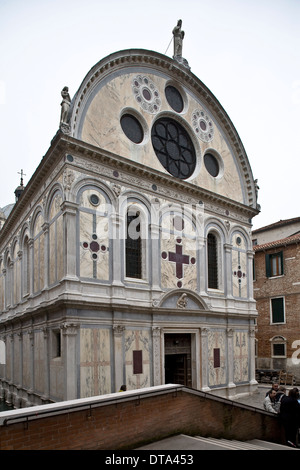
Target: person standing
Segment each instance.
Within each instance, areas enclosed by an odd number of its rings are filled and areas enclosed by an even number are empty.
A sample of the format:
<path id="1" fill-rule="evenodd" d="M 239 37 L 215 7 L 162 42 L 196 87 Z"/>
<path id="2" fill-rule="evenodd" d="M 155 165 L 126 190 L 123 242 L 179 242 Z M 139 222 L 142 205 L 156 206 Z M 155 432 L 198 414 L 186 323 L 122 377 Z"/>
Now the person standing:
<path id="1" fill-rule="evenodd" d="M 297 387 L 290 390 L 288 396 L 282 398 L 281 403 L 280 412 L 279 416 L 285 430 L 286 445 L 293 447 L 298 447 L 297 442 L 297 438 L 298 430 L 300 426 L 300 410 L 299 395 L 299 391 Z"/>
<path id="2" fill-rule="evenodd" d="M 264 409 L 269 412 L 277 414 L 277 413 L 274 407 L 275 403 L 276 391 L 272 389 L 272 390 L 269 391 L 266 396 L 263 403 Z"/>

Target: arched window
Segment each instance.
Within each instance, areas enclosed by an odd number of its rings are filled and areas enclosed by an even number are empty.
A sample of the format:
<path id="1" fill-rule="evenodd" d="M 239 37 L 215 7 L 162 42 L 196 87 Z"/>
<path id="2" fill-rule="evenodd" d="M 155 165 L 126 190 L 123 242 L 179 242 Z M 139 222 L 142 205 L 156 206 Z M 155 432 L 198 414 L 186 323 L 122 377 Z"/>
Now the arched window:
<path id="1" fill-rule="evenodd" d="M 208 282 L 208 288 L 215 289 L 219 289 L 218 268 L 218 254 L 217 237 L 213 233 L 209 233 L 207 237 L 207 256 L 208 264 L 207 262 Z"/>
<path id="2" fill-rule="evenodd" d="M 141 227 L 140 212 L 132 205 L 127 212 L 126 217 L 126 240 L 125 244 L 126 256 L 126 277 L 141 279 L 142 277 L 142 248 L 141 231 Z"/>
<path id="3" fill-rule="evenodd" d="M 6 307 L 10 307 L 13 303 L 13 269 L 14 265 L 12 260 L 11 260 L 9 256 L 7 260 L 6 279 Z"/>
<path id="4" fill-rule="evenodd" d="M 24 240 L 23 251 L 23 277 L 22 275 L 23 281 L 23 296 L 29 295 L 30 291 L 30 262 L 29 260 L 30 256 L 29 243 L 29 239 L 27 235 Z"/>

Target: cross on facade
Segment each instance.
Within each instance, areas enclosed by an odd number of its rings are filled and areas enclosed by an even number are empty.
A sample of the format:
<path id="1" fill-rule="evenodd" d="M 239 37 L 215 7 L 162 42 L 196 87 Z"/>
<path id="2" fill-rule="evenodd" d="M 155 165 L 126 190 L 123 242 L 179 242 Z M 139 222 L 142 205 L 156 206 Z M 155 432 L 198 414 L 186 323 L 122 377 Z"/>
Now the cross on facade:
<path id="1" fill-rule="evenodd" d="M 176 264 L 176 276 L 179 280 L 183 278 L 183 264 L 189 264 L 190 260 L 188 255 L 184 255 L 182 252 L 182 245 L 176 244 L 176 246 L 175 253 L 171 252 L 168 253 L 169 259 L 169 261 L 177 263 Z"/>
<path id="2" fill-rule="evenodd" d="M 176 262 L 176 278 L 178 279 L 182 279 L 183 277 L 183 266 L 184 264 L 189 265 L 191 261 L 191 264 L 195 264 L 195 259 L 193 256 L 190 260 L 190 256 L 182 253 L 182 248 L 183 248 L 181 243 L 182 241 L 181 239 L 177 239 L 177 245 L 176 243 L 175 253 L 173 252 L 164 252 L 162 253 L 162 257 L 163 259 L 167 259 L 172 262 Z"/>

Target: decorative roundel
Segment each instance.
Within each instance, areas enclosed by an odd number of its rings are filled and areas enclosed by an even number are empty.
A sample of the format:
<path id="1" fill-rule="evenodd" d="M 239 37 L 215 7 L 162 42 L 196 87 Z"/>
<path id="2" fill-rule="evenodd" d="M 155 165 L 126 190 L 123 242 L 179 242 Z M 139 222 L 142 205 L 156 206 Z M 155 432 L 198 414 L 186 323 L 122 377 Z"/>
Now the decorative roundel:
<path id="1" fill-rule="evenodd" d="M 201 140 L 205 142 L 209 142 L 213 139 L 214 135 L 214 129 L 212 121 L 210 117 L 201 109 L 196 109 L 192 114 L 192 124 L 196 133 L 196 134 Z"/>
<path id="2" fill-rule="evenodd" d="M 160 96 L 158 90 L 153 82 L 146 76 L 138 75 L 133 79 L 132 83 L 132 87 L 135 98 L 137 102 L 138 102 L 142 109 L 152 114 L 156 114 L 160 109 L 161 105 L 161 101 Z"/>

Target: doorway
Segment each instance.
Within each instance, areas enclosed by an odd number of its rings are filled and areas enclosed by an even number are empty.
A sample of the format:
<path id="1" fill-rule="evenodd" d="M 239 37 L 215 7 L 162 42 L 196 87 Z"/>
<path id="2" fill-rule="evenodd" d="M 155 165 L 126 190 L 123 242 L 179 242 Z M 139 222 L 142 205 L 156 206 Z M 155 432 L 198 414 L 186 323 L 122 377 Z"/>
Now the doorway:
<path id="1" fill-rule="evenodd" d="M 187 386 L 192 387 L 191 357 L 191 334 L 175 333 L 177 334 L 165 334 L 165 383 L 175 383 Z"/>

